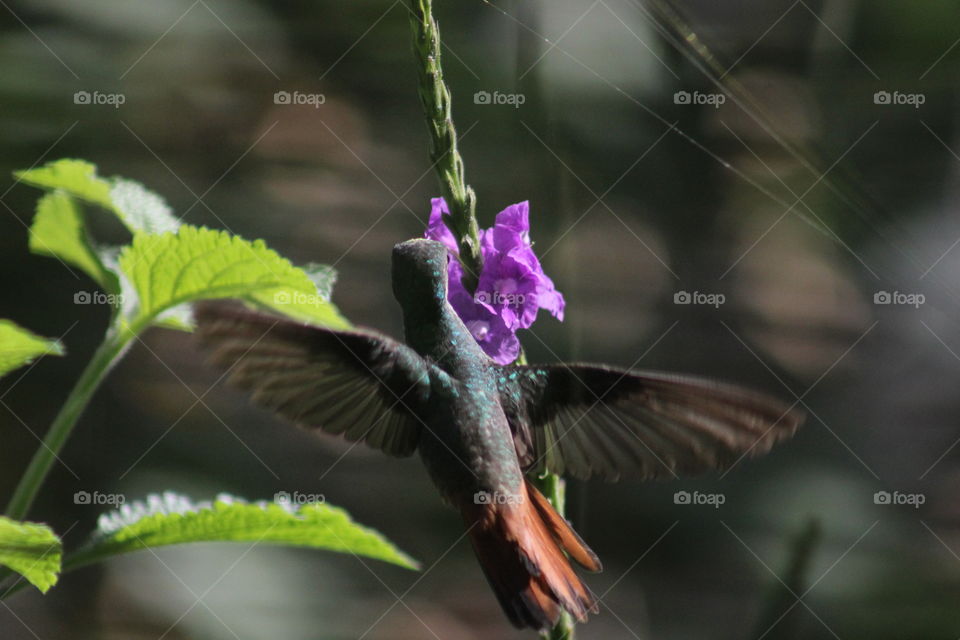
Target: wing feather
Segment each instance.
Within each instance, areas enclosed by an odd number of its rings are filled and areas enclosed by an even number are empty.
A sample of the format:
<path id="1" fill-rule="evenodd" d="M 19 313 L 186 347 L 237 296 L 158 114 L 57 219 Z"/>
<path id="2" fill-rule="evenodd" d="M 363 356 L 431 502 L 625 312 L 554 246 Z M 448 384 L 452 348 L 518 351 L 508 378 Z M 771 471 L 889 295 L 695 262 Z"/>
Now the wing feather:
<path id="1" fill-rule="evenodd" d="M 622 478 L 647 479 L 726 468 L 745 455 L 758 455 L 792 434 L 803 421 L 803 414 L 768 396 L 731 385 L 700 378 L 653 372 L 631 372 L 598 365 L 577 364 L 572 365 L 504 367 L 500 392 L 521 463 L 528 471 L 564 473 L 583 479 L 598 477 L 612 481 Z"/>
<path id="2" fill-rule="evenodd" d="M 410 348 L 383 335 L 369 330 L 333 331 L 251 311 L 237 305 L 220 303 L 202 303 L 196 307 L 197 332 L 203 344 L 211 350 L 213 362 L 227 370 L 230 383 L 250 391 L 254 402 L 269 408 L 303 426 L 341 435 L 350 441 L 362 441 L 391 455 L 408 456 L 416 450 L 422 425 L 417 413 L 425 404 L 431 392 L 431 381 L 444 373 L 421 358 Z"/>

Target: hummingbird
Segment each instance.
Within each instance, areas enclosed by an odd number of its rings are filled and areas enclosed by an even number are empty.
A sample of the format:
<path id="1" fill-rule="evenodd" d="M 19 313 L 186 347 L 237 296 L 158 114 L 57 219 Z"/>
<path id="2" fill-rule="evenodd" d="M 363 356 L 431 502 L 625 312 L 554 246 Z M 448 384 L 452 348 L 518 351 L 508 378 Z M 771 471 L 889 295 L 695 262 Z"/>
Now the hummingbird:
<path id="1" fill-rule="evenodd" d="M 704 378 L 656 372 L 638 372 L 594 364 L 500 365 L 488 358 L 447 300 L 448 252 L 443 244 L 425 238 L 398 243 L 392 251 L 392 286 L 403 317 L 405 344 L 371 329 L 334 330 L 301 323 L 220 301 L 198 304 L 195 313 L 198 334 L 215 364 L 227 370 L 230 382 L 252 393 L 252 400 L 305 427 L 360 441 L 391 456 L 406 457 L 417 452 L 444 501 L 460 513 L 477 559 L 506 616 L 515 627 L 543 631 L 555 625 L 564 610 L 582 622 L 598 610 L 598 600 L 574 570 L 572 562 L 589 571 L 601 571 L 601 561 L 530 480 L 545 471 L 583 480 L 653 479 L 723 469 L 745 456 L 760 454 L 794 433 L 804 418 L 801 413 L 766 395 Z"/>

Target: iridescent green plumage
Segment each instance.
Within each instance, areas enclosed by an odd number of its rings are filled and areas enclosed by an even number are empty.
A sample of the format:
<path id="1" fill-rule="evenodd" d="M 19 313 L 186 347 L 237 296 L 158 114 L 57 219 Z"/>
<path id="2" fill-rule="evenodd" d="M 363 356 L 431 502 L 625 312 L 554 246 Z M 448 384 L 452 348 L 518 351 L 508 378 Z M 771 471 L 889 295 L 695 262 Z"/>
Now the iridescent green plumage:
<path id="1" fill-rule="evenodd" d="M 196 312 L 199 336 L 213 348 L 213 360 L 229 369 L 232 382 L 253 392 L 253 399 L 300 424 L 366 443 L 391 455 L 406 456 L 417 450 L 442 496 L 462 512 L 483 567 L 508 616 L 517 626 L 547 627 L 564 607 L 582 619 L 596 602 L 570 569 L 560 548 L 590 568 L 600 568 L 594 555 L 526 482 L 524 473 L 548 471 L 586 479 L 654 478 L 724 468 L 745 456 L 761 453 L 793 433 L 802 420 L 801 414 L 764 395 L 707 380 L 670 374 L 629 372 L 604 365 L 569 364 L 526 366 L 498 366 L 483 352 L 447 301 L 447 249 L 432 240 L 409 240 L 393 248 L 393 290 L 403 312 L 406 345 L 371 330 L 334 331 L 222 304 L 200 305 Z M 478 501 L 483 495 L 517 497 L 518 505 Z"/>

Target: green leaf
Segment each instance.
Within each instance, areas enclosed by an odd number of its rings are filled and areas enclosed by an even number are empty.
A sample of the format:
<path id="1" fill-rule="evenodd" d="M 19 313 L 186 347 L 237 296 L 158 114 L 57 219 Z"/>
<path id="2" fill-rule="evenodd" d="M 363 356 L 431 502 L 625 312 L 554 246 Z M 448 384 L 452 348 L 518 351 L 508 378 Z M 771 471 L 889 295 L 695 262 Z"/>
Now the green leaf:
<path id="1" fill-rule="evenodd" d="M 21 522 L 0 516 L 0 565 L 6 566 L 22 575 L 42 592 L 46 593 L 57 581 L 61 568 L 62 542 L 47 525 Z"/>
<path id="2" fill-rule="evenodd" d="M 228 495 L 219 495 L 215 501 L 195 503 L 185 496 L 166 491 L 163 495 L 150 495 L 145 502 L 135 502 L 100 517 L 96 531 L 87 545 L 67 560 L 67 567 L 72 568 L 96 562 L 109 556 L 156 547 L 197 542 L 249 542 L 321 549 L 354 554 L 416 569 L 419 564 L 374 530 L 355 524 L 344 510 L 318 502 L 293 507 L 289 502 L 265 502 L 249 503 Z"/>
<path id="3" fill-rule="evenodd" d="M 320 296 L 328 301 L 332 299 L 332 291 L 337 279 L 337 272 L 335 268 L 328 265 L 316 263 L 307 263 L 301 267 L 315 285 Z"/>
<path id="4" fill-rule="evenodd" d="M 82 160 L 62 159 L 47 164 L 41 167 L 13 173 L 20 181 L 40 188 L 62 192 L 104 208 L 116 215 L 131 232 L 161 233 L 176 230 L 180 224 L 162 197 L 150 191 L 137 182 L 119 177 L 105 178 L 98 176 L 94 164 Z"/>
<path id="5" fill-rule="evenodd" d="M 60 190 L 45 195 L 38 201 L 36 214 L 29 232 L 29 248 L 34 253 L 56 257 L 83 270 L 108 292 L 115 293 L 118 289 L 117 277 L 106 268 L 88 238 L 82 213 L 79 205 L 75 199 Z"/>
<path id="6" fill-rule="evenodd" d="M 200 299 L 234 297 L 243 298 L 297 319 L 332 328 L 346 328 L 350 326 L 335 307 L 319 293 L 315 284 L 308 275 L 259 241 L 251 242 L 225 232 L 183 225 L 177 232 L 158 235 L 135 233 L 132 245 L 124 249 L 119 260 L 120 268 L 129 280 L 138 297 L 138 307 L 127 322 L 137 330 L 155 319 L 157 315 L 175 306 Z"/>
<path id="7" fill-rule="evenodd" d="M 10 320 L 0 319 L 0 376 L 21 366 L 28 364 L 38 357 L 44 355 L 64 355 L 65 351 L 59 341 L 38 336 L 20 327 Z"/>
<path id="8" fill-rule="evenodd" d="M 192 329 L 189 302 L 207 298 L 237 297 L 305 322 L 333 328 L 346 328 L 350 326 L 329 299 L 336 274 L 332 267 L 311 264 L 300 270 L 259 241 L 252 243 L 225 233 L 202 228 L 182 227 L 162 198 L 135 182 L 121 178 L 100 178 L 94 165 L 81 160 L 65 159 L 14 174 L 24 183 L 53 191 L 41 199 L 31 233 L 31 247 L 35 252 L 55 256 L 84 270 L 110 293 L 123 293 L 115 298 L 128 327 L 140 330 L 150 324 L 184 330 Z M 79 198 L 112 211 L 135 236 L 116 258 L 109 248 L 95 247 L 87 236 Z"/>
<path id="9" fill-rule="evenodd" d="M 195 327 L 193 319 L 193 312 L 192 305 L 188 304 L 182 304 L 169 309 L 158 315 L 154 322 L 155 325 L 169 329 L 192 332 Z"/>
<path id="10" fill-rule="evenodd" d="M 140 231 L 157 234 L 176 231 L 179 226 L 179 222 L 174 216 L 170 207 L 162 197 L 146 188 L 138 182 L 121 178 L 113 178 L 110 196 L 114 211 L 131 232 Z"/>
<path id="11" fill-rule="evenodd" d="M 109 209 L 114 208 L 110 196 L 110 183 L 96 175 L 96 165 L 83 160 L 73 159 L 61 159 L 37 168 L 14 172 L 15 177 L 21 182 L 49 190 L 62 190 L 72 195 Z"/>

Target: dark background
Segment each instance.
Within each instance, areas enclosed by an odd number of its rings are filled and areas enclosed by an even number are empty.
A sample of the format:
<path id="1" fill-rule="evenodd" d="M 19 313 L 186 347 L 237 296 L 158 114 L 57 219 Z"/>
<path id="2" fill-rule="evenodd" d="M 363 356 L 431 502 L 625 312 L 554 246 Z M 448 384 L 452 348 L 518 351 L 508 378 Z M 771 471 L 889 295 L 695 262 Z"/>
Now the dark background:
<path id="1" fill-rule="evenodd" d="M 657 484 L 572 485 L 570 514 L 606 568 L 587 582 L 603 598 L 602 613 L 579 630 L 582 638 L 956 638 L 960 633 L 960 533 L 957 507 L 960 340 L 956 278 L 960 273 L 957 121 L 960 3 L 952 1 L 677 2 L 697 38 L 713 49 L 726 85 L 748 97 L 750 107 L 675 104 L 675 91 L 714 93 L 702 54 L 691 61 L 675 50 L 649 17 L 649 5 L 625 0 L 437 3 L 468 181 L 477 190 L 481 225 L 509 204 L 529 198 L 536 250 L 568 303 L 564 324 L 545 316 L 521 337 L 532 362 L 578 359 L 717 376 L 801 401 L 809 420 L 795 438 L 761 459 L 742 461 L 729 474 Z M 7 376 L 0 389 L 0 491 L 7 496 L 105 327 L 108 308 L 73 304 L 73 294 L 95 287 L 86 277 L 27 251 L 27 231 L 38 192 L 13 182 L 9 172 L 61 157 L 82 157 L 162 193 L 184 221 L 263 239 L 293 261 L 334 263 L 341 275 L 333 298 L 351 321 L 401 335 L 389 284 L 389 250 L 394 243 L 422 233 L 437 184 L 429 165 L 404 2 L 7 0 L 0 7 L 0 213 L 0 314 L 44 335 L 62 336 L 71 354 Z M 281 490 L 323 494 L 424 562 L 422 574 L 338 554 L 237 545 L 192 546 L 135 555 L 68 575 L 46 596 L 24 591 L 0 608 L 0 636 L 6 638 L 530 638 L 509 628 L 464 539 L 458 516 L 442 506 L 417 460 L 397 460 L 296 431 L 221 386 L 188 335 L 153 328 L 113 371 L 84 415 L 31 515 L 79 543 L 104 507 L 73 504 L 76 490 L 121 493 L 130 500 L 168 488 L 206 499 L 221 491 L 262 500 Z M 673 504 L 678 490 L 723 494 L 721 508 Z M 324 94 L 320 107 L 273 104 L 276 91 Z M 721 307 L 673 304 L 679 291 L 724 294 Z M 921 307 L 873 304 L 880 291 L 925 295 Z M 122 106 L 74 104 L 76 91 L 123 94 Z M 922 507 L 874 504 L 877 491 L 923 495 Z M 522 106 L 474 104 L 477 91 L 524 95 Z M 923 95 L 922 106 L 875 104 L 876 91 Z M 820 532 L 807 555 L 795 541 L 809 526 Z M 118 230 L 98 218 L 99 238 L 123 240 Z M 800 562 L 803 580 L 792 582 L 790 565 Z"/>

